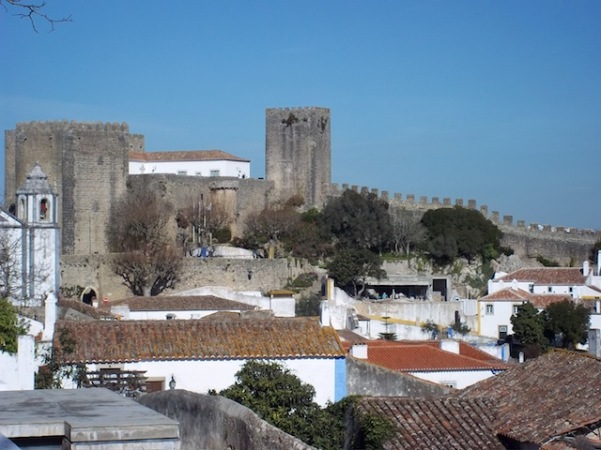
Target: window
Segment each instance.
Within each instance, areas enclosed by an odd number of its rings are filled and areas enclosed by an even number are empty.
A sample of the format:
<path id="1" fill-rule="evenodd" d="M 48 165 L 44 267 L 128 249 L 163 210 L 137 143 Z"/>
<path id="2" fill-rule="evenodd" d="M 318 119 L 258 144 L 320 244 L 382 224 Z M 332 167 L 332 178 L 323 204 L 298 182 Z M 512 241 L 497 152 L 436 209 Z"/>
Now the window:
<path id="1" fill-rule="evenodd" d="M 457 387 L 457 383 L 456 381 L 444 380 L 443 380 L 439 382 L 442 386 L 446 386 L 451 388 L 455 388 Z"/>
<path id="2" fill-rule="evenodd" d="M 490 315 L 494 314 L 494 305 L 492 304 L 486 304 L 485 310 L 486 314 L 486 315 Z"/>
<path id="3" fill-rule="evenodd" d="M 183 170 L 178 170 L 177 173 L 177 175 L 187 175 L 187 171 Z"/>
<path id="4" fill-rule="evenodd" d="M 195 172 L 195 176 L 200 176 L 198 177 L 202 176 L 202 173 L 201 172 Z"/>
<path id="5" fill-rule="evenodd" d="M 48 212 L 48 200 L 46 199 L 42 199 L 40 203 L 40 220 L 47 220 Z"/>
<path id="6" fill-rule="evenodd" d="M 547 289 L 548 294 L 549 293 L 552 293 L 553 291 L 553 289 L 550 285 Z"/>
<path id="7" fill-rule="evenodd" d="M 533 284 L 529 284 L 529 291 L 530 293 L 534 293 L 534 286 Z"/>
<path id="8" fill-rule="evenodd" d="M 518 313 L 518 311 L 519 305 L 513 305 L 513 315 L 517 315 Z"/>
<path id="9" fill-rule="evenodd" d="M 213 177 L 219 177 L 220 175 L 220 170 L 211 170 L 210 172 L 210 176 Z"/>

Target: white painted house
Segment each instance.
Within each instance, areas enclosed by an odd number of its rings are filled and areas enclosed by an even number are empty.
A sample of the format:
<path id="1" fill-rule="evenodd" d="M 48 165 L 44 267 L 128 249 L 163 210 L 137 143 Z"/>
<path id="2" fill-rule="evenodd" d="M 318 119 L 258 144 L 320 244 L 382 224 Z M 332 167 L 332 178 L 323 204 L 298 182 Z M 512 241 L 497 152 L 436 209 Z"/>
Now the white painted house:
<path id="1" fill-rule="evenodd" d="M 315 401 L 322 405 L 339 400 L 346 395 L 346 378 L 345 353 L 334 329 L 328 326 L 321 326 L 317 318 L 277 318 L 261 312 L 243 313 L 218 313 L 204 319 L 195 320 L 99 321 L 61 321 L 57 323 L 54 344 L 59 345 L 59 336 L 67 330 L 76 342 L 74 351 L 63 356 L 63 364 L 85 364 L 88 371 L 97 371 L 104 368 L 120 369 L 130 371 L 143 371 L 150 382 L 162 389 L 168 388 L 170 381 L 178 388 L 205 394 L 211 389 L 219 391 L 235 383 L 235 375 L 248 360 L 265 360 L 279 362 L 289 369 L 304 382 L 312 385 L 316 391 Z"/>
<path id="2" fill-rule="evenodd" d="M 112 302 L 108 306 L 113 314 L 123 320 L 161 320 L 184 319 L 200 319 L 218 312 L 233 312 L 252 311 L 259 308 L 251 305 L 210 295 L 202 296 L 174 296 L 132 297 Z M 103 304 L 103 308 L 108 307 Z"/>
<path id="3" fill-rule="evenodd" d="M 220 150 L 207 150 L 203 151 L 174 151 L 152 152 L 129 152 L 129 175 L 157 173 L 205 177 L 227 177 L 250 178 L 250 160 L 243 159 Z"/>
<path id="4" fill-rule="evenodd" d="M 350 343 L 343 343 L 349 350 L 350 356 L 381 367 L 411 375 L 423 380 L 455 388 L 462 389 L 478 382 L 494 376 L 498 373 L 506 370 L 508 366 L 500 360 L 461 341 L 454 340 L 408 341 L 397 341 L 375 340 Z"/>

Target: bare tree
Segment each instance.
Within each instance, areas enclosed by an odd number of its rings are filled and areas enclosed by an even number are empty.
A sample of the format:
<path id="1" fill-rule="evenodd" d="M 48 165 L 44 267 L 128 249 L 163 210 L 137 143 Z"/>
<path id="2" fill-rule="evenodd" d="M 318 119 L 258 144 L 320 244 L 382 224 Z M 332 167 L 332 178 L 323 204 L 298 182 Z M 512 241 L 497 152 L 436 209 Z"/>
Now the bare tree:
<path id="1" fill-rule="evenodd" d="M 392 227 L 392 239 L 395 253 L 400 254 L 402 252 L 408 255 L 413 247 L 418 245 L 425 237 L 426 233 L 425 227 L 421 223 L 421 213 L 417 211 L 408 210 L 404 208 L 391 208 L 390 211 Z"/>
<path id="2" fill-rule="evenodd" d="M 177 220 L 179 229 L 189 230 L 186 238 L 191 240 L 195 244 L 209 245 L 211 240 L 211 236 L 215 235 L 218 231 L 230 227 L 233 221 L 231 212 L 223 205 L 219 203 L 205 202 L 203 195 L 189 197 L 186 201 L 186 206 L 178 211 Z M 187 245 L 183 238 L 184 234 L 182 232 L 180 242 L 183 246 Z"/>
<path id="3" fill-rule="evenodd" d="M 38 32 L 36 21 L 44 21 L 49 24 L 52 32 L 55 28 L 55 24 L 72 21 L 71 15 L 58 18 L 51 15 L 46 12 L 46 1 L 34 2 L 18 0 L 0 0 L 0 5 L 8 13 L 12 12 L 14 16 L 29 20 L 34 31 Z"/>
<path id="4" fill-rule="evenodd" d="M 181 256 L 176 248 L 174 239 L 170 238 L 169 229 L 169 220 L 172 207 L 152 189 L 136 184 L 112 207 L 107 228 L 107 239 L 110 250 L 116 254 L 113 260 L 113 269 L 121 278 L 134 295 L 157 295 L 166 289 L 173 287 L 176 283 L 181 262 Z"/>

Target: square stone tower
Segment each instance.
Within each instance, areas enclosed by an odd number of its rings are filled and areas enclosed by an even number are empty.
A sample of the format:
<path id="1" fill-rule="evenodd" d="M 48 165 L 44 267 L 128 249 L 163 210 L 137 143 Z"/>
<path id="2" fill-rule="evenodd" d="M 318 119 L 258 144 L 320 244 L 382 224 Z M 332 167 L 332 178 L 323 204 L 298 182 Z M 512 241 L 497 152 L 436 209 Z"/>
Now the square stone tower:
<path id="1" fill-rule="evenodd" d="M 331 155 L 330 110 L 326 108 L 316 107 L 307 107 L 303 108 L 274 108 L 266 110 L 266 178 L 274 183 L 277 197 L 283 201 L 295 195 L 303 196 L 306 207 L 322 207 L 325 200 L 328 188 L 331 182 Z"/>

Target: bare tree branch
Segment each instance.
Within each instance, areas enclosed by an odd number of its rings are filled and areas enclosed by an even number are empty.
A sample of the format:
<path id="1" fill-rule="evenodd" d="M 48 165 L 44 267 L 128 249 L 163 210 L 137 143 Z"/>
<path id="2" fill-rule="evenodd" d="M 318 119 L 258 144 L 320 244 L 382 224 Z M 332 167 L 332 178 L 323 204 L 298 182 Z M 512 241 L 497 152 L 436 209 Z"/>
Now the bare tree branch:
<path id="1" fill-rule="evenodd" d="M 0 0 L 0 6 L 2 6 L 6 12 L 14 11 L 13 15 L 20 18 L 29 20 L 29 21 L 33 29 L 37 34 L 38 30 L 36 24 L 36 20 L 42 20 L 47 22 L 51 27 L 50 31 L 54 31 L 57 23 L 71 22 L 72 20 L 71 16 L 67 16 L 59 18 L 51 16 L 44 11 L 46 4 L 45 0 L 39 3 L 28 2 L 24 2 L 20 0 Z"/>

